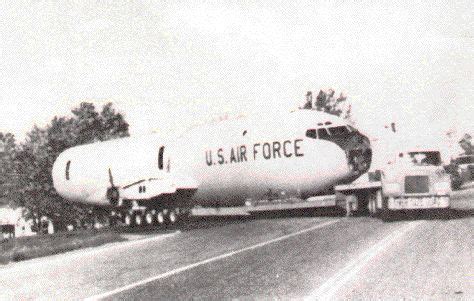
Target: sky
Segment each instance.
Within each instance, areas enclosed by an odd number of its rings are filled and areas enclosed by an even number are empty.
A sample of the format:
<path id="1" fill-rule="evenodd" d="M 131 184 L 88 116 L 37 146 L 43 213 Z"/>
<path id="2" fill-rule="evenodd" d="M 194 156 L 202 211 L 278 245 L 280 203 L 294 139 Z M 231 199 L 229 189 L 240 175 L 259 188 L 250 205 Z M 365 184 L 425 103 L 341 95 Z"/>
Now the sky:
<path id="1" fill-rule="evenodd" d="M 457 139 L 465 132 L 474 133 L 474 106 L 472 101 L 474 77 L 473 1 L 331 1 L 174 1 L 0 1 L 0 131 L 14 133 L 20 142 L 34 125 L 44 126 L 55 116 L 65 116 L 82 101 L 92 102 L 99 107 L 110 101 L 126 116 L 132 135 L 143 135 L 153 131 L 168 133 L 224 115 L 248 115 L 294 109 L 304 103 L 305 91 L 332 88 L 347 95 L 352 105 L 356 124 L 376 136 L 384 134 L 384 124 L 395 122 L 404 140 L 435 142 L 444 139 L 446 131 L 453 130 Z"/>

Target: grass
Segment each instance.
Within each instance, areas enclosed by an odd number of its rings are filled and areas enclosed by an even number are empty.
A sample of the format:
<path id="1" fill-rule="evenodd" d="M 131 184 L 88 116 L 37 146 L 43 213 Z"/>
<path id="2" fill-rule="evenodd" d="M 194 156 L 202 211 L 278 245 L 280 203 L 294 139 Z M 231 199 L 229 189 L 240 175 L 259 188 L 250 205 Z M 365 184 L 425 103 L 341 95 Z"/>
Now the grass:
<path id="1" fill-rule="evenodd" d="M 99 246 L 107 243 L 127 240 L 117 232 L 109 229 L 104 229 L 100 230 L 83 230 L 68 232 L 63 232 L 52 234 L 24 237 L 20 237 L 13 239 L 6 240 L 0 243 L 0 264 L 5 264 L 18 261 L 57 254 L 83 248 Z"/>

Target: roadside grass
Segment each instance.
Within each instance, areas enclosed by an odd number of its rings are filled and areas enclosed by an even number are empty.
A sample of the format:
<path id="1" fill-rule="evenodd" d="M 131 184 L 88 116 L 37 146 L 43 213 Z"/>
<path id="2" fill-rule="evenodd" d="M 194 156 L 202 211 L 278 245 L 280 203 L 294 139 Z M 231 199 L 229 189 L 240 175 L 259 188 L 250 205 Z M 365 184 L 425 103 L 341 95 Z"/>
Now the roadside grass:
<path id="1" fill-rule="evenodd" d="M 58 233 L 16 238 L 7 240 L 0 242 L 0 264 L 6 264 L 10 262 L 14 262 L 61 253 L 83 248 L 99 246 L 108 243 L 127 240 L 116 231 L 109 229 L 101 229 L 99 230 L 82 230 L 67 232 L 60 232 Z"/>

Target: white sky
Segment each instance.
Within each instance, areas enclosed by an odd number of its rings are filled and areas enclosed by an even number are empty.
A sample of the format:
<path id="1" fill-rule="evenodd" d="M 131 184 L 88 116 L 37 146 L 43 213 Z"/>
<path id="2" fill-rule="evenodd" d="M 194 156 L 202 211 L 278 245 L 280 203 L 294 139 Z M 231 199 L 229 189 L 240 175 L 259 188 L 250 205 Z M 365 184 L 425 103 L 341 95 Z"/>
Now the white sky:
<path id="1" fill-rule="evenodd" d="M 449 128 L 457 129 L 459 136 L 467 131 L 474 132 L 473 77 L 473 1 L 407 1 L 399 2 L 387 1 L 255 1 L 165 1 L 132 1 L 125 3 L 114 1 L 45 2 L 41 1 L 1 1 L 0 9 L 0 131 L 12 131 L 21 141 L 34 124 L 44 126 L 54 115 L 65 115 L 82 101 L 92 101 L 99 106 L 111 100 L 130 122 L 132 135 L 148 133 L 156 129 L 166 132 L 227 113 L 233 115 L 272 110 L 287 110 L 303 104 L 306 91 L 332 87 L 347 94 L 352 101 L 356 120 L 360 127 L 375 131 L 391 120 L 398 122 L 400 130 L 409 140 L 416 132 L 432 140 Z"/>

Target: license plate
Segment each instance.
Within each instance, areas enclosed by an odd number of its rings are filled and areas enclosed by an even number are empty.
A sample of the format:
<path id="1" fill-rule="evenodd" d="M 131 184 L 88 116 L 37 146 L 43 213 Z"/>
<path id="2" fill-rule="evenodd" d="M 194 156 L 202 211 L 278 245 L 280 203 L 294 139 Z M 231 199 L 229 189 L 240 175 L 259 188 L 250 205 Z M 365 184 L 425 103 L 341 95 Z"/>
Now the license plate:
<path id="1" fill-rule="evenodd" d="M 391 199 L 389 202 L 389 209 L 415 209 L 436 208 L 443 208 L 447 207 L 447 203 L 444 199 L 437 197 L 422 197 L 418 198 L 403 198 Z"/>

